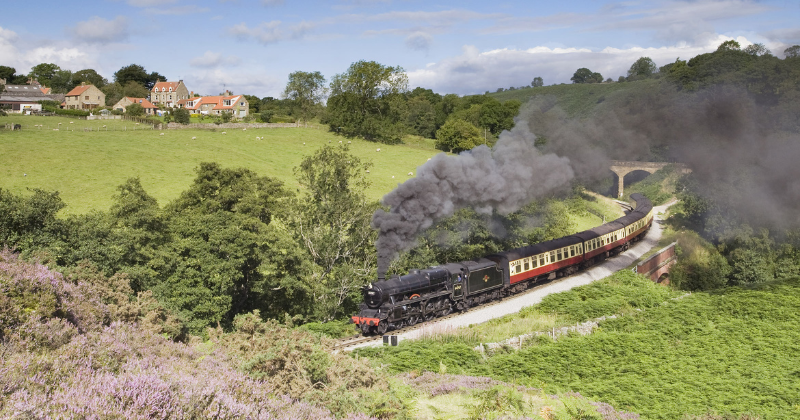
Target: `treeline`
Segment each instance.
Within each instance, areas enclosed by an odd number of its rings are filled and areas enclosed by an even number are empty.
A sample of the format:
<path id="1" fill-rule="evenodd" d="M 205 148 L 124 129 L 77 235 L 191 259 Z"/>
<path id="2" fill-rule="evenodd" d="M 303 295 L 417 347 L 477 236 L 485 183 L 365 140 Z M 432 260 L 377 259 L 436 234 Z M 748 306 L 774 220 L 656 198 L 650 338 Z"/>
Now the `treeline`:
<path id="1" fill-rule="evenodd" d="M 57 217 L 64 204 L 57 193 L 35 190 L 26 198 L 0 189 L 0 242 L 28 258 L 37 260 L 59 271 L 96 272 L 111 278 L 134 296 L 152 293 L 159 310 L 158 332 L 175 338 L 206 333 L 206 328 L 219 326 L 230 331 L 236 316 L 257 311 L 264 317 L 295 325 L 349 318 L 361 300 L 360 287 L 374 280 L 376 257 L 370 220 L 379 203 L 365 200 L 366 179 L 363 175 L 369 166 L 348 153 L 345 146 L 325 147 L 305 159 L 294 171 L 304 193 L 296 193 L 272 178 L 259 176 L 248 169 L 227 169 L 213 163 L 200 164 L 194 183 L 175 200 L 161 207 L 135 177 L 119 187 L 109 211 Z M 568 214 L 586 211 L 584 200 L 578 195 L 567 201 L 551 200 L 534 203 L 507 217 L 487 217 L 466 209 L 434 226 L 420 240 L 420 245 L 393 264 L 393 272 L 482 256 L 503 249 L 563 236 L 572 230 Z M 336 323 L 323 327 L 311 327 L 321 331 L 340 328 Z"/>
<path id="2" fill-rule="evenodd" d="M 342 148 L 325 147 L 303 161 L 297 169 L 297 179 L 306 192 L 301 196 L 292 192 L 275 179 L 259 176 L 248 169 L 226 169 L 212 163 L 200 164 L 194 183 L 176 199 L 162 208 L 142 187 L 138 179 L 131 179 L 120 186 L 109 211 L 62 218 L 55 216 L 65 205 L 57 193 L 37 190 L 25 198 L 0 189 L 0 243 L 54 267 L 73 267 L 87 263 L 108 276 L 124 273 L 135 293 L 151 291 L 160 303 L 179 318 L 189 333 L 200 334 L 209 326 L 231 327 L 235 315 L 259 310 L 264 317 L 282 320 L 288 315 L 298 321 L 325 321 L 348 315 L 355 310 L 360 294 L 357 288 L 373 277 L 375 260 L 373 244 L 374 234 L 368 223 L 377 204 L 364 199 L 364 165 Z"/>

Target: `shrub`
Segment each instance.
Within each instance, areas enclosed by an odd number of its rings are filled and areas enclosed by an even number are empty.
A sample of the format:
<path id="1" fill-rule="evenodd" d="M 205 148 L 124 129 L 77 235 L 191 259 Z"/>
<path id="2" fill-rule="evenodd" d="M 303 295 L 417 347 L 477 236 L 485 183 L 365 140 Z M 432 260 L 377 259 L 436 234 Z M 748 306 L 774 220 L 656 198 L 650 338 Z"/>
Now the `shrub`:
<path id="1" fill-rule="evenodd" d="M 137 103 L 134 103 L 127 106 L 125 111 L 127 115 L 136 117 L 143 116 L 145 113 L 143 106 Z"/>
<path id="2" fill-rule="evenodd" d="M 176 122 L 187 126 L 190 122 L 190 113 L 188 109 L 182 108 L 176 108 L 172 113 Z"/>

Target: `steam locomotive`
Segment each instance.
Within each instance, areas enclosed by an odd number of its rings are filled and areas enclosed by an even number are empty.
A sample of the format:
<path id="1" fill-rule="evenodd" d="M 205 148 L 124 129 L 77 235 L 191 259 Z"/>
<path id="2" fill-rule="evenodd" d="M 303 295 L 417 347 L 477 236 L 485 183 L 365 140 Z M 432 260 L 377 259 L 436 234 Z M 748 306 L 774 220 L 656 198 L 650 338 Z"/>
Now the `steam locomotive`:
<path id="1" fill-rule="evenodd" d="M 639 194 L 631 194 L 636 204 L 625 216 L 595 228 L 564 237 L 486 256 L 475 260 L 452 263 L 421 269 L 410 270 L 408 274 L 387 279 L 381 279 L 362 288 L 364 301 L 360 306 L 360 312 L 351 318 L 364 335 L 383 334 L 392 329 L 398 329 L 443 316 L 523 291 L 538 282 L 570 275 L 626 250 L 634 243 L 642 239 L 653 223 L 653 206 L 647 198 Z"/>

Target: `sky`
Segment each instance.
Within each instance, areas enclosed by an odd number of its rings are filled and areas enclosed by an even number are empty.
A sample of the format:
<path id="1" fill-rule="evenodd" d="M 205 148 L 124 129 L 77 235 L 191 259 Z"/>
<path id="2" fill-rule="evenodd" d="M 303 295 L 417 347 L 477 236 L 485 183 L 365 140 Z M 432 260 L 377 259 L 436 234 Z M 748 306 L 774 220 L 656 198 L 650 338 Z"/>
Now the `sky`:
<path id="1" fill-rule="evenodd" d="M 423 87 L 439 93 L 477 94 L 502 88 L 528 86 L 536 76 L 543 78 L 545 85 L 567 83 L 578 68 L 586 67 L 616 81 L 639 57 L 650 57 L 658 66 L 714 50 L 724 40 L 735 39 L 743 46 L 762 42 L 779 58 L 787 47 L 800 43 L 800 0 L 593 1 L 589 0 L 568 1 L 500 0 L 489 1 L 397 0 L 75 0 L 67 1 L 39 0 L 33 8 L 24 1 L 4 2 L 0 22 L 0 64 L 15 67 L 18 73 L 28 73 L 31 67 L 44 61 L 74 71 L 92 67 L 112 82 L 114 72 L 129 64 L 140 64 L 149 72 L 156 71 L 172 81 L 183 80 L 191 92 L 214 96 L 227 89 L 235 93 L 280 97 L 292 71 L 319 71 L 329 80 L 359 60 L 375 61 L 386 66 L 401 66 L 408 74 L 410 88 Z"/>

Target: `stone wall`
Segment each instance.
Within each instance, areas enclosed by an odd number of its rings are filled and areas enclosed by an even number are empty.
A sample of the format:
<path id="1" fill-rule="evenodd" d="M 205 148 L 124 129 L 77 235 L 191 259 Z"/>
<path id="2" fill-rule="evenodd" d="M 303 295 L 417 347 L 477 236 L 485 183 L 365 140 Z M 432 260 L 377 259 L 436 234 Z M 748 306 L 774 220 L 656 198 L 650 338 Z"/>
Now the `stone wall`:
<path id="1" fill-rule="evenodd" d="M 243 129 L 248 128 L 252 129 L 263 128 L 296 128 L 301 125 L 297 123 L 223 123 L 218 125 L 213 123 L 209 124 L 193 123 L 186 125 L 172 122 L 166 125 L 168 129 Z"/>

